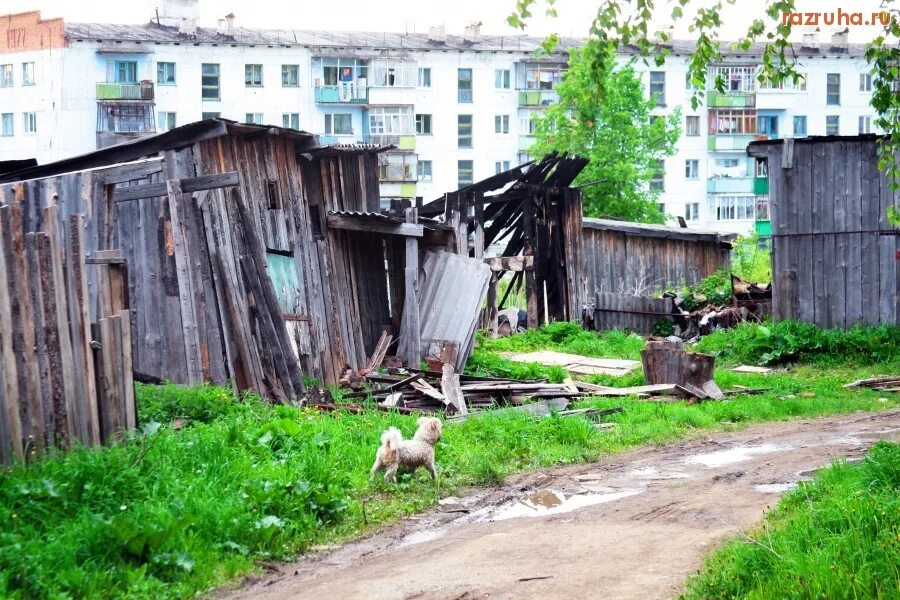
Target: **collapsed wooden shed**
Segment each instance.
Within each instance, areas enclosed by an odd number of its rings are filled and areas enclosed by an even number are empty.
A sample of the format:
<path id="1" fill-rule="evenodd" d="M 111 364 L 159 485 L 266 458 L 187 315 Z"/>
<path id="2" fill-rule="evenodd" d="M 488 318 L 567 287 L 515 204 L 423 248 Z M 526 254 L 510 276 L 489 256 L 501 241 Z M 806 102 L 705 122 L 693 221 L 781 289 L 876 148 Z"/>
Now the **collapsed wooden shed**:
<path id="1" fill-rule="evenodd" d="M 773 316 L 777 319 L 797 319 L 828 328 L 848 328 L 858 323 L 900 325 L 900 229 L 889 221 L 889 210 L 900 210 L 900 191 L 891 190 L 888 179 L 878 168 L 877 135 L 815 137 L 752 142 L 747 154 L 767 160 L 768 170 L 773 262 Z"/>

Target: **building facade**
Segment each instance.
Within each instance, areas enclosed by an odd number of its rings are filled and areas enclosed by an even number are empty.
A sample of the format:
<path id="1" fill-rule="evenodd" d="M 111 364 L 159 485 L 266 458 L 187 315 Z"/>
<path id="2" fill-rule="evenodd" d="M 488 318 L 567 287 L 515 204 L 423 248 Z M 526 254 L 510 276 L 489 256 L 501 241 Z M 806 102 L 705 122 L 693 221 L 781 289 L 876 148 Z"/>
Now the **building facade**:
<path id="1" fill-rule="evenodd" d="M 533 117 L 558 99 L 555 89 L 565 72 L 567 52 L 581 40 L 564 38 L 555 54 L 534 57 L 542 38 L 522 36 L 485 36 L 474 26 L 458 37 L 435 27 L 427 34 L 361 33 L 247 29 L 235 27 L 233 14 L 220 20 L 217 28 L 197 28 L 198 0 L 165 0 L 151 23 L 140 25 L 65 23 L 60 19 L 42 20 L 38 12 L 9 15 L 0 20 L 0 161 L 32 157 L 43 163 L 209 117 L 303 129 L 318 134 L 322 143 L 394 144 L 398 149 L 381 155 L 380 175 L 383 198 L 435 197 L 528 160 L 526 150 L 533 141 Z M 762 47 L 729 55 L 709 72 L 710 87 L 720 77 L 726 92 L 711 91 L 698 110 L 690 106 L 694 92 L 686 77 L 692 43 L 674 42 L 664 67 L 655 68 L 636 63 L 661 116 L 680 108 L 683 130 L 675 155 L 665 159 L 651 186 L 660 191 L 660 209 L 672 217 L 684 217 L 690 227 L 745 233 L 757 229 L 767 234 L 767 191 L 763 169 L 745 154 L 748 141 L 793 136 L 867 133 L 872 131 L 871 80 L 861 47 L 837 35 L 826 43 L 810 38 L 795 47 L 804 83 L 766 88 L 756 78 Z"/>

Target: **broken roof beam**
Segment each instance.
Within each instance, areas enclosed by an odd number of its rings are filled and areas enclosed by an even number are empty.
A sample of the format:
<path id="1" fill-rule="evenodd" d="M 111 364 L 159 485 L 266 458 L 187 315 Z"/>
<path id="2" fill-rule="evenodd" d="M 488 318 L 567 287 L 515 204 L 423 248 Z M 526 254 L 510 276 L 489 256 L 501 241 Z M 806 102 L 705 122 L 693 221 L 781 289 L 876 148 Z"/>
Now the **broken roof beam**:
<path id="1" fill-rule="evenodd" d="M 236 171 L 230 171 L 225 173 L 208 175 L 180 180 L 180 189 L 184 193 L 227 187 L 238 186 L 240 177 Z M 116 202 L 164 196 L 168 195 L 167 181 L 119 188 L 114 190 L 113 199 Z"/>
<path id="2" fill-rule="evenodd" d="M 337 229 L 370 233 L 380 233 L 388 235 L 397 235 L 411 237 L 423 237 L 425 228 L 420 224 L 410 223 L 396 223 L 388 220 L 374 219 L 358 219 L 351 215 L 335 214 L 328 214 L 327 219 L 327 226 L 332 229 Z"/>
<path id="3" fill-rule="evenodd" d="M 492 271 L 498 272 L 513 271 L 523 271 L 534 266 L 534 256 L 509 256 L 507 257 L 498 257 L 484 258 L 484 263 L 488 265 Z"/>

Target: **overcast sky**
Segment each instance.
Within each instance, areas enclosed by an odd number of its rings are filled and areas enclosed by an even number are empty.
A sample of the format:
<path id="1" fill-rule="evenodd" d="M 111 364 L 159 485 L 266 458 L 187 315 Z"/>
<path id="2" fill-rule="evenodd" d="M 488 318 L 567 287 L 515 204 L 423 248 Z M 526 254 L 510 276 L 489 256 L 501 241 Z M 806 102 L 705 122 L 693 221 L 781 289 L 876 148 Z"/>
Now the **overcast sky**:
<path id="1" fill-rule="evenodd" d="M 448 33 L 459 33 L 468 22 L 482 21 L 482 32 L 494 34 L 517 34 L 506 23 L 506 18 L 516 5 L 513 0 L 325 0 L 200 0 L 200 26 L 215 26 L 216 20 L 229 12 L 235 13 L 237 25 L 246 27 L 411 32 L 426 32 L 429 26 L 443 23 Z M 147 0 L 0 0 L 0 14 L 40 9 L 44 18 L 61 17 L 73 22 L 143 23 L 149 20 L 158 1 Z M 554 32 L 564 35 L 585 36 L 600 0 L 556 0 L 559 17 L 554 19 L 543 16 L 544 0 L 538 0 L 540 7 L 525 33 L 535 35 L 547 35 Z M 736 6 L 728 6 L 723 14 L 724 37 L 735 40 L 765 3 L 759 0 L 737 0 Z M 839 7 L 846 11 L 858 11 L 867 16 L 878 9 L 880 0 L 797 0 L 798 9 L 804 11 L 836 11 Z M 879 33 L 879 27 L 851 26 L 851 42 L 866 42 Z M 688 40 L 694 36 L 683 26 L 675 29 L 676 37 Z M 665 15 L 670 13 L 673 2 L 659 1 Z M 822 26 L 823 32 L 830 33 L 831 28 Z"/>

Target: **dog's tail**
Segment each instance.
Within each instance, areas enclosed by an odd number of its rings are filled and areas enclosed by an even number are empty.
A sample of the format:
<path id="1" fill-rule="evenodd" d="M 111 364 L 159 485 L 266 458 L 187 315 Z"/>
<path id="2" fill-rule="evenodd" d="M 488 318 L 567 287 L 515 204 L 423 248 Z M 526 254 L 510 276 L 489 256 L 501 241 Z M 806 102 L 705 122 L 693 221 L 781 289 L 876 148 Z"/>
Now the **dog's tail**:
<path id="1" fill-rule="evenodd" d="M 397 459 L 396 454 L 399 450 L 401 443 L 403 440 L 402 433 L 395 427 L 390 427 L 382 434 L 381 439 L 382 444 L 386 451 L 387 462 L 395 462 Z"/>

